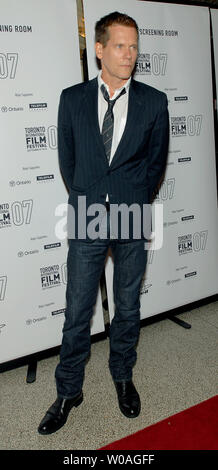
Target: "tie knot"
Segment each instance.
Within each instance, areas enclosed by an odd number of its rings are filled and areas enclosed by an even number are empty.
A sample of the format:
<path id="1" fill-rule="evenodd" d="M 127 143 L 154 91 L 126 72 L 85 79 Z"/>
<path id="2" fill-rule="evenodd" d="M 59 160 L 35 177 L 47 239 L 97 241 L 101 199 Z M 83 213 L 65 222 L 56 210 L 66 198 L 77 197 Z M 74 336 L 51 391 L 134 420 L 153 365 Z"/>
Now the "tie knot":
<path id="1" fill-rule="evenodd" d="M 102 83 L 101 87 L 101 91 L 105 100 L 108 102 L 108 108 L 112 110 L 115 103 L 120 97 L 126 93 L 126 89 L 124 87 L 118 96 L 115 99 L 111 100 L 110 99 L 109 95 L 104 85 Z"/>

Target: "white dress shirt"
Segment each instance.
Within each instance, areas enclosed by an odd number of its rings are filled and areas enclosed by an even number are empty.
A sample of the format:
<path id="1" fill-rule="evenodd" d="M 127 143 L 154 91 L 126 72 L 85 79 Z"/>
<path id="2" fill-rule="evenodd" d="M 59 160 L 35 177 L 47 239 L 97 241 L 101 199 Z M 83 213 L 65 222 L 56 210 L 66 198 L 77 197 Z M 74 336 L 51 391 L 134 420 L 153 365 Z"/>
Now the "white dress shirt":
<path id="1" fill-rule="evenodd" d="M 114 95 L 110 98 L 111 100 L 116 98 L 124 87 L 126 89 L 126 93 L 119 98 L 116 102 L 113 108 L 114 122 L 113 134 L 111 152 L 109 164 L 110 164 L 112 160 L 117 148 L 122 136 L 126 123 L 128 108 L 128 103 L 129 89 L 131 78 L 131 76 L 124 86 L 119 89 L 115 90 Z M 101 75 L 101 70 L 98 76 L 98 113 L 100 132 L 102 131 L 102 128 L 105 114 L 108 108 L 108 103 L 104 98 L 100 88 L 103 83 L 110 97 L 109 88 L 108 85 L 102 80 Z"/>
<path id="2" fill-rule="evenodd" d="M 127 117 L 128 107 L 129 89 L 131 78 L 131 76 L 123 87 L 116 89 L 114 95 L 110 98 L 111 100 L 116 98 L 124 87 L 126 89 L 126 93 L 119 98 L 114 105 L 113 109 L 114 121 L 113 135 L 112 142 L 111 153 L 109 163 L 110 165 L 117 148 L 120 141 L 125 128 Z M 101 75 L 102 71 L 100 71 L 98 75 L 98 115 L 100 132 L 102 132 L 102 128 L 105 114 L 108 108 L 108 103 L 104 98 L 100 88 L 103 83 L 110 97 L 109 86 L 102 80 Z M 106 199 L 108 202 L 108 194 Z"/>

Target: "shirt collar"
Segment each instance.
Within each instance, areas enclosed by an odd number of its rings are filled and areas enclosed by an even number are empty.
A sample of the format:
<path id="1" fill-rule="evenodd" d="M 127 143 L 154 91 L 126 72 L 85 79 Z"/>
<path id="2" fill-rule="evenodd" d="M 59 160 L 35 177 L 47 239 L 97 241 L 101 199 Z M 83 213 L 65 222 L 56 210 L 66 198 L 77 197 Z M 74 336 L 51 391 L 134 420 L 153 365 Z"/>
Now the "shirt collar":
<path id="1" fill-rule="evenodd" d="M 120 89 L 116 89 L 114 94 L 112 98 L 110 99 L 115 99 L 116 97 L 122 90 L 124 88 L 125 88 L 127 93 L 128 91 L 130 86 L 131 78 L 132 77 L 130 77 L 127 82 L 126 82 L 124 86 L 123 85 Z M 108 93 L 109 95 L 109 89 L 108 85 L 104 82 L 101 76 L 102 72 L 102 70 L 100 70 L 97 77 L 98 81 L 98 84 L 99 90 L 102 84 L 105 86 Z"/>

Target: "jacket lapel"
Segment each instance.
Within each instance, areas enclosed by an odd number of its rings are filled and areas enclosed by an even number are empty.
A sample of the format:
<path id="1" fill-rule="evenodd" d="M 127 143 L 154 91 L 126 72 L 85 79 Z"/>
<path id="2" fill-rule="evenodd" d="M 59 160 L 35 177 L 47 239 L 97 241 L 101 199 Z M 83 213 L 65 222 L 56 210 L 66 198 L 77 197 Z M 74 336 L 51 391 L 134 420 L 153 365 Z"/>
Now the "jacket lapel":
<path id="1" fill-rule="evenodd" d="M 142 114 L 141 113 L 143 104 L 138 93 L 137 82 L 132 78 L 129 91 L 129 99 L 127 117 L 126 125 L 122 136 L 118 146 L 111 163 L 110 167 L 114 169 L 115 167 L 120 165 L 121 161 L 125 160 L 127 157 L 126 153 L 123 153 L 124 148 L 128 148 L 128 144 L 129 144 L 134 135 L 133 133 L 136 126 L 141 124 L 141 118 Z"/>
<path id="2" fill-rule="evenodd" d="M 99 123 L 98 116 L 98 82 L 96 78 L 86 83 L 88 84 L 85 89 L 85 111 L 88 119 L 90 132 L 91 132 L 95 139 L 97 144 L 100 151 L 100 154 L 104 156 L 105 162 L 108 167 L 108 162 L 103 143 L 102 137 L 100 133 Z"/>
<path id="3" fill-rule="evenodd" d="M 141 113 L 143 104 L 140 98 L 140 94 L 138 92 L 137 82 L 132 78 L 129 91 L 129 99 L 127 117 L 126 125 L 123 134 L 111 163 L 110 168 L 114 168 L 126 159 L 127 155 L 122 153 L 124 148 L 128 148 L 128 142 L 130 142 L 133 136 L 133 131 L 136 126 L 141 123 Z M 89 128 L 96 141 L 101 155 L 103 155 L 107 166 L 109 166 L 103 143 L 102 137 L 100 133 L 98 114 L 98 85 L 97 78 L 96 78 L 86 83 L 85 92 L 85 110 L 89 123 Z"/>

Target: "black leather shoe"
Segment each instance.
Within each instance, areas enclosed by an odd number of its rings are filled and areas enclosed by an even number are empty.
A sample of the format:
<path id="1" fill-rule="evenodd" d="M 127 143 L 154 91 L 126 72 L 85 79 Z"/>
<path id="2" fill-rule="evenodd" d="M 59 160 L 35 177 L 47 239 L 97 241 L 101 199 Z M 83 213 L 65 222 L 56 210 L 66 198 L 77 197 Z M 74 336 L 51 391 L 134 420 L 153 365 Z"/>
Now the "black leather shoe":
<path id="1" fill-rule="evenodd" d="M 82 403 L 83 399 L 83 394 L 82 392 L 72 399 L 63 399 L 58 397 L 56 400 L 47 411 L 38 428 L 38 433 L 45 435 L 53 433 L 60 429 L 67 421 L 68 415 L 73 406 L 77 407 Z"/>
<path id="2" fill-rule="evenodd" d="M 126 381 L 116 382 L 115 380 L 115 385 L 118 397 L 119 407 L 121 411 L 126 417 L 131 418 L 137 417 L 139 415 L 141 407 L 140 398 L 138 393 L 131 379 L 130 381 Z"/>

